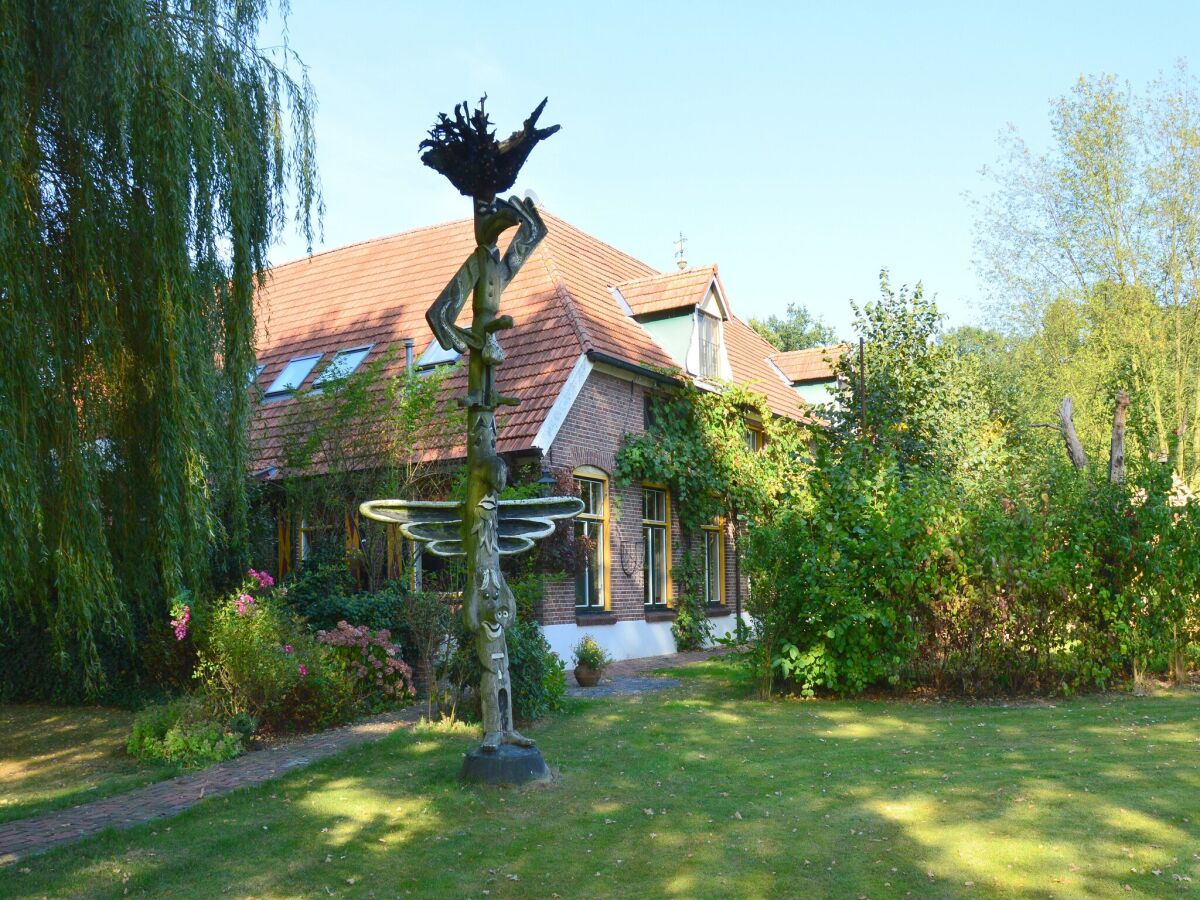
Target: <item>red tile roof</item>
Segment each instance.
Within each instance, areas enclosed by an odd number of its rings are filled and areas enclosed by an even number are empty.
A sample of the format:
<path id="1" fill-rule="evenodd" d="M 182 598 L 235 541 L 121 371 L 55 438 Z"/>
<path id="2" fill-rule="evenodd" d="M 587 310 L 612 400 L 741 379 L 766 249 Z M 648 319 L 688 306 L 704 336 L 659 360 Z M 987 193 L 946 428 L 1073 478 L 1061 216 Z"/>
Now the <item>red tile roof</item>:
<path id="1" fill-rule="evenodd" d="M 766 396 L 771 411 L 776 415 L 794 418 L 803 418 L 802 401 L 767 360 L 774 348 L 743 321 L 733 316 L 723 324 L 725 344 L 734 382 L 738 384 L 750 384 L 753 389 Z"/>
<path id="2" fill-rule="evenodd" d="M 831 381 L 835 378 L 834 363 L 851 349 L 849 344 L 843 344 L 785 352 L 775 352 L 771 359 L 791 382 Z"/>
<path id="3" fill-rule="evenodd" d="M 471 220 L 462 220 L 353 244 L 274 267 L 256 301 L 258 362 L 265 367 L 258 384 L 269 385 L 291 358 L 317 352 L 325 354 L 304 388 L 338 350 L 373 344 L 365 366 L 390 348 L 396 355 L 384 372 L 392 376 L 403 370 L 403 338 L 413 337 L 418 358 L 433 339 L 423 315 L 475 245 Z M 499 335 L 507 357 L 498 378 L 501 393 L 520 398 L 521 406 L 498 409 L 498 450 L 506 452 L 528 449 L 580 354 L 594 351 L 654 370 L 679 369 L 674 360 L 617 304 L 612 287 L 666 280 L 678 285 L 692 275 L 706 287 L 716 273 L 713 266 L 667 276 L 543 210 L 549 234 L 505 291 L 502 310 L 515 318 L 515 328 Z M 773 348 L 732 316 L 725 324 L 726 345 L 736 381 L 755 381 L 777 414 L 799 417 L 797 397 L 766 361 Z M 255 470 L 281 465 L 290 398 L 261 403 L 252 422 L 251 443 Z M 462 446 L 434 438 L 423 450 L 426 458 L 463 455 Z M 465 394 L 466 372 L 461 369 L 446 382 L 446 399 Z M 459 324 L 469 323 L 470 305 L 466 306 Z"/>
<path id="4" fill-rule="evenodd" d="M 650 276 L 622 283 L 616 286 L 635 316 L 645 315 L 698 306 L 704 301 L 706 294 L 716 275 L 716 265 L 702 267 L 667 273 L 656 273 Z"/>

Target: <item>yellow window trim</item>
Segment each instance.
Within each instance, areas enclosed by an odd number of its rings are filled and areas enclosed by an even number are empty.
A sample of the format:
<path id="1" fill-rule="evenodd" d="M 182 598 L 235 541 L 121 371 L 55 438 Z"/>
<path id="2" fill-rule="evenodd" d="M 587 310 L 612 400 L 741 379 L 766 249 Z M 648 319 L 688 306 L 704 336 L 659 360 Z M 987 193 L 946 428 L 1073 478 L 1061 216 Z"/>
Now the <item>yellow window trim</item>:
<path id="1" fill-rule="evenodd" d="M 604 593 L 602 610 L 611 611 L 612 590 L 611 571 L 612 555 L 610 551 L 611 545 L 610 506 L 610 479 L 604 471 L 594 466 L 584 465 L 573 470 L 572 477 L 576 479 L 586 479 L 603 482 L 603 511 L 601 517 L 582 513 L 577 518 L 601 522 L 604 536 Z"/>
<path id="2" fill-rule="evenodd" d="M 665 608 L 673 608 L 673 584 L 672 580 L 673 554 L 671 515 L 671 496 L 670 489 L 664 484 L 649 482 L 642 482 L 642 487 L 661 491 L 664 496 L 664 508 L 665 520 L 652 520 L 642 519 L 643 526 L 649 524 L 665 526 L 666 562 L 665 583 Z"/>

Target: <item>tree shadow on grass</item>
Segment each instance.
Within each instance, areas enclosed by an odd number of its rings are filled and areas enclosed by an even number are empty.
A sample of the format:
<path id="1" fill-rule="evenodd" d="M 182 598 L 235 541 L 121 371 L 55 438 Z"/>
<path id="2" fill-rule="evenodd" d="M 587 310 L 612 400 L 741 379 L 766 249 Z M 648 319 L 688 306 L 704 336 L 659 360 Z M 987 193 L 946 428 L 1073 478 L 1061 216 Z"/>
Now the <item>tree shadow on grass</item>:
<path id="1" fill-rule="evenodd" d="M 460 730 L 420 729 L 345 753 L 266 785 L 211 801 L 172 821 L 112 834 L 28 863 L 30 874 L 0 881 L 0 894 L 107 895 L 121 892 L 205 896 L 227 890 L 232 896 L 355 895 L 370 896 L 643 896 L 958 896 L 968 892 L 1074 896 L 1120 893 L 1126 883 L 1140 893 L 1170 893 L 1194 877 L 1200 835 L 1190 813 L 1200 792 L 1194 731 L 1200 712 L 1196 698 L 1132 701 L 1096 697 L 1053 706 L 751 701 L 716 676 L 691 679 L 677 692 L 587 702 L 533 730 L 558 779 L 546 790 L 511 791 L 459 787 L 455 780 L 462 754 L 478 737 Z"/>

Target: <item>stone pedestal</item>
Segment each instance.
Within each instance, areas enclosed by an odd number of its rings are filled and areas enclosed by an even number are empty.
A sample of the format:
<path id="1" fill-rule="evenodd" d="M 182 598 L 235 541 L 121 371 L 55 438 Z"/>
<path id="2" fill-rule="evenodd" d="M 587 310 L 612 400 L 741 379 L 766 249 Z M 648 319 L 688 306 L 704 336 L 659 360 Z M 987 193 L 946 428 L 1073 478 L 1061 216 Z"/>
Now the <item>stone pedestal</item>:
<path id="1" fill-rule="evenodd" d="M 517 786 L 533 783 L 546 783 L 550 781 L 551 775 L 542 755 L 536 747 L 528 748 L 505 744 L 493 752 L 487 752 L 478 747 L 465 754 L 459 776 L 461 782 L 479 784 Z"/>

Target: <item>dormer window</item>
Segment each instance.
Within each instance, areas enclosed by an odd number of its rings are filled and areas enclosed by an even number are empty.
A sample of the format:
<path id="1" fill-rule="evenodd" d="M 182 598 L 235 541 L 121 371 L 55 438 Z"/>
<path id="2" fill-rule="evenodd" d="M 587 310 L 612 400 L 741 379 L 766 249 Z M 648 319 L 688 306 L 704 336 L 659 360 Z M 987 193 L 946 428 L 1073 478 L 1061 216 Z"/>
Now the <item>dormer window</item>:
<path id="1" fill-rule="evenodd" d="M 283 370 L 272 383 L 265 393 L 266 398 L 276 398 L 286 396 L 300 387 L 322 357 L 322 352 L 317 354 L 296 358 L 289 361 Z"/>
<path id="2" fill-rule="evenodd" d="M 697 332 L 699 351 L 699 365 L 698 376 L 706 378 L 717 378 L 720 372 L 719 333 L 719 323 L 716 318 L 701 311 L 697 311 Z"/>

